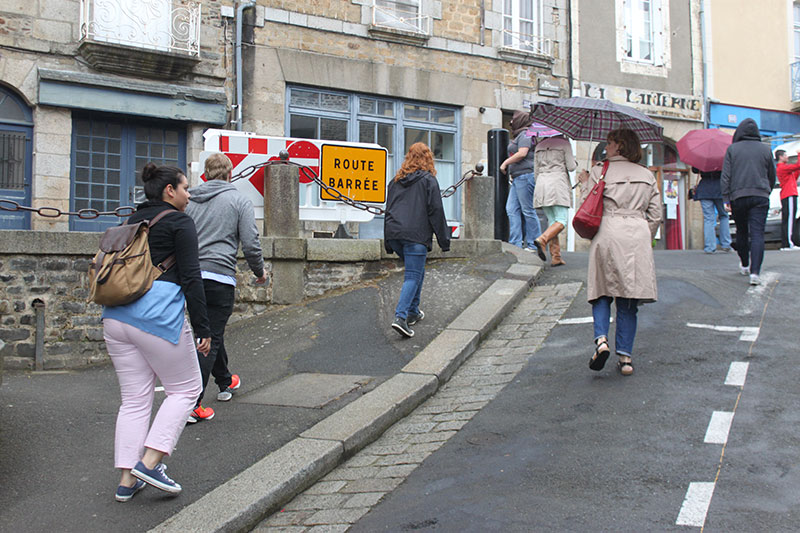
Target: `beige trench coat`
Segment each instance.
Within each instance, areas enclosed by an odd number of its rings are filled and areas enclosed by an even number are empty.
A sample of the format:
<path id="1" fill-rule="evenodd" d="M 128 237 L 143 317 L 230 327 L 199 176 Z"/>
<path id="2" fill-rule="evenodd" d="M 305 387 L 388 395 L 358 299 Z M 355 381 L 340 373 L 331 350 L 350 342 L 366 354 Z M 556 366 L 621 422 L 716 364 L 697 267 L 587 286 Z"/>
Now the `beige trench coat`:
<path id="1" fill-rule="evenodd" d="M 648 302 L 657 301 L 657 288 L 652 243 L 662 217 L 661 199 L 655 178 L 649 170 L 620 156 L 609 157 L 610 164 L 605 179 L 603 218 L 598 232 L 592 240 L 589 253 L 587 296 L 590 302 L 602 296 L 633 298 Z M 582 186 L 581 203 L 585 199 L 591 189 L 597 182 L 602 172 L 602 162 L 591 168 L 589 180 Z"/>
<path id="2" fill-rule="evenodd" d="M 574 170 L 577 166 L 571 147 L 568 140 L 560 136 L 540 140 L 535 147 L 534 158 L 535 185 L 533 203 L 534 208 L 549 206 L 571 206 L 571 185 L 568 171 Z"/>

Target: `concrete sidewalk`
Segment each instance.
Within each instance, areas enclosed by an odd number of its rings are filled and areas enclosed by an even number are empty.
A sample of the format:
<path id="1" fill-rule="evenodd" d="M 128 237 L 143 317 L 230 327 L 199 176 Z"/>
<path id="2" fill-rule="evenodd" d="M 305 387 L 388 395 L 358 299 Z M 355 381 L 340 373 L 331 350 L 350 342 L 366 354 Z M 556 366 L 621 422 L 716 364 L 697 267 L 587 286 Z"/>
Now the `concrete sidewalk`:
<path id="1" fill-rule="evenodd" d="M 302 433 L 293 440 L 151 530 L 155 532 L 210 532 L 247 531 L 352 455 L 379 437 L 386 429 L 405 416 L 434 393 L 475 350 L 478 344 L 527 294 L 540 270 L 530 253 L 518 252 L 519 262 L 508 267 L 505 277 L 494 282 L 410 362 L 398 373 L 377 387 Z"/>
<path id="2" fill-rule="evenodd" d="M 247 529 L 377 436 L 436 390 L 526 292 L 539 270 L 536 255 L 503 245 L 506 252 L 477 257 L 429 262 L 423 292 L 425 319 L 415 326 L 416 336 L 404 339 L 389 327 L 402 280 L 401 268 L 385 278 L 344 291 L 339 291 L 292 306 L 277 307 L 264 315 L 229 325 L 226 339 L 232 370 L 242 376 L 242 386 L 231 403 L 216 402 L 212 383 L 203 405 L 216 409 L 215 419 L 186 427 L 173 456 L 168 458 L 169 474 L 185 487 L 179 498 L 166 497 L 163 492 L 148 488 L 124 505 L 112 500 L 119 473 L 113 469 L 113 438 L 120 391 L 111 365 L 79 371 L 6 374 L 0 393 L 0 530 L 26 531 L 227 531 Z M 345 387 L 327 398 L 318 399 L 326 380 Z"/>

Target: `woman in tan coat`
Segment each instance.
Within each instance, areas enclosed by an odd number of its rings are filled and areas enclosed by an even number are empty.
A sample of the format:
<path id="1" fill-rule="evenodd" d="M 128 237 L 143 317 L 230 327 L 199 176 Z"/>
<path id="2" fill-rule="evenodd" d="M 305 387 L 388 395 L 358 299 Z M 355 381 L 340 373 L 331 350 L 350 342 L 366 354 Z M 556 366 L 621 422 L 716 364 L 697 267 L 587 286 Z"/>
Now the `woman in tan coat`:
<path id="1" fill-rule="evenodd" d="M 569 172 L 575 169 L 577 165 L 568 140 L 562 135 L 557 135 L 537 142 L 534 156 L 537 185 L 534 193 L 533 208 L 543 208 L 550 226 L 534 241 L 538 255 L 542 261 L 546 261 L 545 248 L 549 243 L 552 266 L 559 266 L 565 264 L 561 258 L 560 247 L 558 236 L 567 224 L 568 210 L 571 204 L 571 191 L 572 187 L 569 176 Z"/>
<path id="2" fill-rule="evenodd" d="M 618 365 L 623 376 L 633 374 L 632 351 L 636 332 L 638 304 L 657 301 L 657 293 L 655 269 L 652 248 L 652 242 L 662 217 L 660 195 L 655 178 L 649 170 L 637 163 L 642 157 L 639 138 L 631 129 L 619 129 L 608 133 L 606 150 L 609 163 L 605 176 L 602 223 L 590 246 L 587 288 L 588 300 L 592 305 L 596 351 L 588 364 L 592 370 L 601 371 L 610 353 L 608 338 L 611 302 L 616 300 L 616 320 L 615 347 L 619 360 Z M 578 177 L 582 184 L 581 203 L 601 177 L 603 164 L 599 163 L 592 168 L 591 173 L 582 172 Z"/>

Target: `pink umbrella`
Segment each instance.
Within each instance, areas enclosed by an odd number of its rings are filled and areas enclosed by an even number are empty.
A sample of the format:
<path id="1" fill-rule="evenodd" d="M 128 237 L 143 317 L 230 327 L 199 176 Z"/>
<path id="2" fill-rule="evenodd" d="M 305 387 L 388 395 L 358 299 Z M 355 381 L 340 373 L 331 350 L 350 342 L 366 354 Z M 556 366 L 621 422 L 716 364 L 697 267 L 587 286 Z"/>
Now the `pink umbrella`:
<path id="1" fill-rule="evenodd" d="M 548 126 L 538 123 L 533 123 L 526 131 L 526 136 L 531 137 L 537 137 L 541 138 L 557 136 L 562 134 L 562 133 Z"/>
<path id="2" fill-rule="evenodd" d="M 721 171 L 725 154 L 732 141 L 732 136 L 719 129 L 699 129 L 690 131 L 679 140 L 676 144 L 681 161 L 704 172 Z"/>

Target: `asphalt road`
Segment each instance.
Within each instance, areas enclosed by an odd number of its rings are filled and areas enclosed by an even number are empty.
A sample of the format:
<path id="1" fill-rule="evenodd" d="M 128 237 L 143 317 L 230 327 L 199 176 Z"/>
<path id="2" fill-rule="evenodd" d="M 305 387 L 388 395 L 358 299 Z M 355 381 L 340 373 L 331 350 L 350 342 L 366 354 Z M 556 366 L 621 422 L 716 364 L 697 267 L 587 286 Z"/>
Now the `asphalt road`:
<path id="1" fill-rule="evenodd" d="M 0 396 L 0 531 L 35 532 L 47 531 L 120 532 L 146 531 L 245 469 L 336 410 L 396 373 L 516 260 L 508 253 L 466 260 L 432 261 L 427 270 L 423 295 L 424 321 L 415 326 L 415 338 L 403 339 L 389 327 L 402 280 L 402 272 L 294 306 L 276 308 L 262 316 L 230 325 L 225 336 L 233 371 L 242 375 L 243 385 L 233 402 L 216 403 L 213 387 L 204 404 L 217 410 L 216 419 L 186 428 L 172 457 L 168 458 L 169 474 L 185 488 L 177 499 L 155 490 L 146 490 L 124 505 L 112 499 L 120 476 L 113 466 L 113 435 L 120 394 L 115 374 L 111 365 L 82 371 L 5 374 Z M 367 375 L 370 383 L 320 408 L 281 407 L 243 401 L 267 385 L 301 372 Z"/>
<path id="2" fill-rule="evenodd" d="M 797 531 L 800 520 L 800 469 L 797 446 L 800 432 L 797 356 L 800 272 L 800 253 L 768 251 L 762 275 L 769 283 L 752 289 L 737 270 L 738 260 L 734 254 L 707 255 L 696 251 L 656 253 L 660 301 L 640 309 L 632 377 L 622 377 L 615 368 L 614 355 L 599 374 L 587 368 L 592 349 L 591 323 L 560 323 L 511 384 L 352 528 L 353 532 L 400 531 L 516 532 L 545 531 L 696 531 L 702 527 L 708 532 Z M 538 286 L 585 280 L 586 254 L 568 254 L 566 268 L 549 269 L 539 277 Z M 573 320 L 591 316 L 583 288 L 563 317 Z M 745 376 L 744 385 L 725 384 L 729 376 L 733 383 Z"/>

